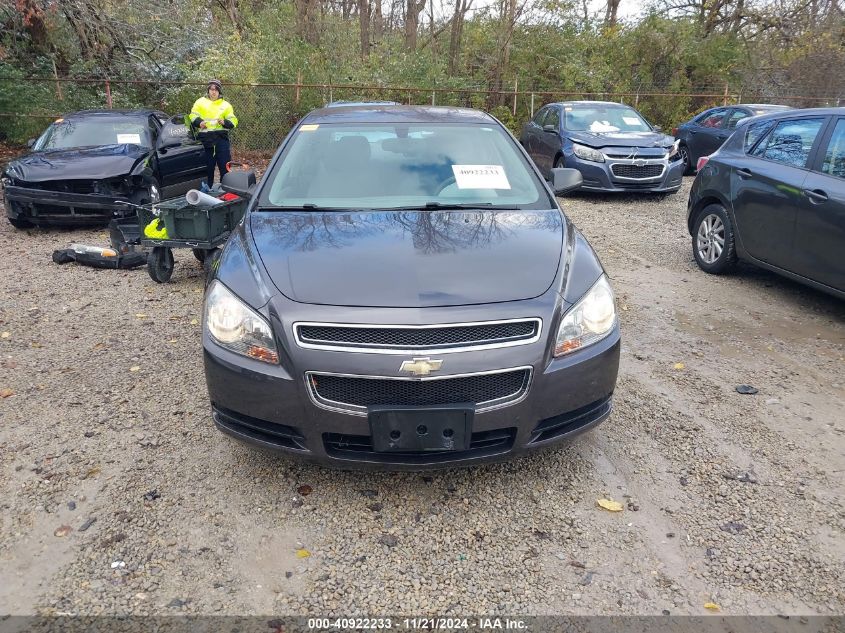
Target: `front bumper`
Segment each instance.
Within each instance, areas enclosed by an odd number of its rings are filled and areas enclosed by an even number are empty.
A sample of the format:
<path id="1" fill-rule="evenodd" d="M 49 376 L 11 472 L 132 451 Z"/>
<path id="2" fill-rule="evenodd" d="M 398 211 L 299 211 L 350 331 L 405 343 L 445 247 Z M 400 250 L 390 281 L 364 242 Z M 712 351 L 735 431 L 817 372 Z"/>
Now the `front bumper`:
<path id="1" fill-rule="evenodd" d="M 579 190 L 589 191 L 618 193 L 625 192 L 674 193 L 679 189 L 682 183 L 684 168 L 683 161 L 675 161 L 647 159 L 643 161 L 643 166 L 662 166 L 662 171 L 659 176 L 641 178 L 635 177 L 623 177 L 614 173 L 614 165 L 621 174 L 623 168 L 629 168 L 634 164 L 634 160 L 608 159 L 603 163 L 583 160 L 572 154 L 566 157 L 566 166 L 578 169 L 582 173 L 583 183 Z"/>
<path id="2" fill-rule="evenodd" d="M 618 325 L 609 336 L 598 343 L 562 358 L 553 360 L 544 367 L 538 349 L 544 348 L 546 340 L 519 348 L 462 354 L 462 371 L 474 364 L 479 371 L 529 365 L 525 360 L 533 357 L 531 383 L 524 397 L 512 404 L 476 413 L 473 420 L 471 444 L 469 450 L 415 453 L 381 453 L 373 450 L 368 417 L 317 406 L 309 394 L 304 374 L 314 366 L 289 371 L 234 354 L 218 346 L 204 334 L 204 363 L 214 422 L 219 429 L 243 441 L 266 448 L 288 452 L 303 459 L 343 468 L 360 468 L 412 470 L 474 464 L 505 459 L 549 445 L 589 429 L 603 421 L 610 415 L 619 362 L 620 336 Z M 396 359 L 355 354 L 356 374 L 372 376 L 386 375 L 380 364 L 396 365 Z M 337 353 L 317 352 L 309 357 L 327 368 Z"/>
<path id="3" fill-rule="evenodd" d="M 113 195 L 69 193 L 15 186 L 6 186 L 4 192 L 6 214 L 9 218 L 26 220 L 35 224 L 54 225 L 80 225 L 103 224 L 113 217 L 126 215 L 132 211 L 128 207 L 124 208 L 114 202 L 125 198 Z"/>

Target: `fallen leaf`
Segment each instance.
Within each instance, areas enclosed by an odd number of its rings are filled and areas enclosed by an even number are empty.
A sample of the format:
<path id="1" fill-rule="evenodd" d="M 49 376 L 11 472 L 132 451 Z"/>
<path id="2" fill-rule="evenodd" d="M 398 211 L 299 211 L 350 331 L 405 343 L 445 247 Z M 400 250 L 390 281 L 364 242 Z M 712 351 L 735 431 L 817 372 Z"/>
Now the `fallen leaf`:
<path id="1" fill-rule="evenodd" d="M 147 318 L 147 315 L 143 313 L 136 313 L 135 316 L 136 318 L 141 319 Z"/>
<path id="2" fill-rule="evenodd" d="M 0 390 L 0 398 L 6 398 L 11 396 L 15 394 L 14 393 L 11 389 L 5 388 L 1 389 Z"/>
<path id="3" fill-rule="evenodd" d="M 99 467 L 95 467 L 88 470 L 85 476 L 85 478 L 91 477 L 100 474 L 101 470 Z"/>
<path id="4" fill-rule="evenodd" d="M 173 344 L 177 343 L 177 339 L 171 339 L 170 338 L 169 343 Z"/>
<path id="5" fill-rule="evenodd" d="M 717 604 L 712 602 L 708 602 L 704 604 L 704 608 L 709 609 L 707 610 L 719 611 L 721 607 Z"/>
<path id="6" fill-rule="evenodd" d="M 136 372 L 140 370 L 140 366 L 136 366 L 138 365 L 130 367 L 129 371 L 132 372 Z"/>
<path id="7" fill-rule="evenodd" d="M 54 531 L 54 536 L 59 537 L 64 537 L 68 535 L 73 529 L 68 525 L 63 525 L 58 528 Z"/>
<path id="8" fill-rule="evenodd" d="M 296 557 L 299 558 L 305 558 L 310 557 L 311 553 L 306 549 L 300 549 L 296 550 Z"/>
<path id="9" fill-rule="evenodd" d="M 5 339 L 7 339 L 11 337 L 11 333 L 7 331 L 5 331 L 0 334 L 0 338 Z"/>
<path id="10" fill-rule="evenodd" d="M 674 364 L 674 369 L 679 370 L 683 370 L 685 367 L 684 363 L 679 363 L 681 362 Z"/>
<path id="11" fill-rule="evenodd" d="M 309 485 L 306 484 L 299 487 L 297 490 L 298 493 L 303 496 L 307 496 L 313 492 L 313 488 Z"/>
<path id="12" fill-rule="evenodd" d="M 620 512 L 624 509 L 621 503 L 608 499 L 598 499 L 597 504 L 604 509 L 613 512 Z"/>
<path id="13" fill-rule="evenodd" d="M 628 306 L 624 304 L 620 306 L 623 311 L 628 311 Z"/>
<path id="14" fill-rule="evenodd" d="M 196 319 L 192 319 L 190 322 L 191 325 L 196 325 L 198 324 L 198 320 Z"/>

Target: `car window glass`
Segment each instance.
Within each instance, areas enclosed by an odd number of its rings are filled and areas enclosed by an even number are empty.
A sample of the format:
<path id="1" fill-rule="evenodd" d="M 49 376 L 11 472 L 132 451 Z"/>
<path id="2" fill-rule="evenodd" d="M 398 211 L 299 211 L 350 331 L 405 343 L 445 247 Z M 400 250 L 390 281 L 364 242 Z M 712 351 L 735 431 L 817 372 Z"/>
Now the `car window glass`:
<path id="1" fill-rule="evenodd" d="M 549 110 L 545 108 L 542 108 L 535 114 L 532 120 L 536 125 L 541 126 L 543 125 L 543 120 Z"/>
<path id="2" fill-rule="evenodd" d="M 549 112 L 544 121 L 544 125 L 551 125 L 555 127 L 555 129 L 559 129 L 560 123 L 560 116 L 559 111 L 555 108 L 550 108 Z"/>
<path id="3" fill-rule="evenodd" d="M 816 119 L 790 120 L 778 122 L 770 136 L 766 139 L 765 148 L 760 152 L 754 151 L 755 155 L 759 155 L 763 158 L 798 167 L 802 167 L 806 165 L 809 154 L 816 137 L 822 126 L 823 119 Z"/>
<path id="4" fill-rule="evenodd" d="M 749 114 L 742 110 L 734 110 L 730 115 L 727 122 L 725 127 L 728 129 L 734 129 L 739 121 L 749 116 Z"/>
<path id="5" fill-rule="evenodd" d="M 527 208 L 547 208 L 550 200 L 525 159 L 500 127 L 492 125 L 435 123 L 394 124 L 338 123 L 305 125 L 300 127 L 273 172 L 265 177 L 270 183 L 262 195 L 260 204 L 297 208 L 307 204 L 334 208 L 385 209 L 434 203 L 512 205 Z"/>
<path id="6" fill-rule="evenodd" d="M 565 106 L 565 129 L 575 131 L 589 131 L 595 133 L 620 132 L 636 132 L 651 131 L 650 127 L 636 110 L 623 106 L 586 105 L 582 106 Z"/>
<path id="7" fill-rule="evenodd" d="M 841 178 L 845 178 L 845 119 L 839 119 L 837 122 L 827 148 L 822 166 L 822 172 L 834 176 Z"/>
<path id="8" fill-rule="evenodd" d="M 152 146 L 149 126 L 147 118 L 111 117 L 98 117 L 88 119 L 60 119 L 53 123 L 38 140 L 33 149 L 37 151 L 128 144 L 138 145 L 148 148 Z"/>
<path id="9" fill-rule="evenodd" d="M 745 133 L 744 150 L 748 153 L 755 156 L 760 156 L 766 147 L 767 139 L 760 140 L 772 129 L 774 124 L 770 121 L 764 121 L 755 123 L 749 124 Z M 755 146 L 759 140 L 759 145 Z"/>
<path id="10" fill-rule="evenodd" d="M 727 112 L 727 108 L 720 108 L 710 112 L 706 117 L 699 121 L 699 125 L 703 127 L 716 128 L 720 127 Z"/>
<path id="11" fill-rule="evenodd" d="M 712 110 L 707 110 L 704 112 L 695 117 L 694 116 L 693 122 L 701 126 L 701 122 L 711 115 L 710 114 L 715 110 L 710 109 Z"/>

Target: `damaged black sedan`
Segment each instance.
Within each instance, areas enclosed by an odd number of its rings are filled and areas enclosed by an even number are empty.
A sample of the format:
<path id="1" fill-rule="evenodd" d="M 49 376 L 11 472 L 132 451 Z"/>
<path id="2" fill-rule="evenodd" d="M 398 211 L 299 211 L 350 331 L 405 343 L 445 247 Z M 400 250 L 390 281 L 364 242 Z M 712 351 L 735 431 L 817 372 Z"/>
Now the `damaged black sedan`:
<path id="1" fill-rule="evenodd" d="M 55 120 L 37 140 L 30 141 L 31 153 L 10 163 L 0 177 L 3 187 L 5 210 L 10 223 L 17 228 L 41 225 L 81 226 L 103 224 L 113 217 L 130 212 L 119 201 L 142 204 L 181 194 L 199 185 L 205 175 L 205 157 L 202 145 L 193 138 L 181 117 L 173 117 L 156 110 L 103 110 L 78 112 Z"/>

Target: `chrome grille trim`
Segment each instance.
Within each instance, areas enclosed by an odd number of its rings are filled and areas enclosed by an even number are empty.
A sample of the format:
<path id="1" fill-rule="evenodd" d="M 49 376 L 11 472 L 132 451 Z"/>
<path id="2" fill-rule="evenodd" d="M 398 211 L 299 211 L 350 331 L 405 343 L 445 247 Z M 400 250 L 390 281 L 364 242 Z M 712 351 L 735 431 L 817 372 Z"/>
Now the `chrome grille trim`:
<path id="1" fill-rule="evenodd" d="M 360 375 L 329 372 L 309 371 L 304 374 L 306 389 L 313 404 L 321 409 L 364 417 L 368 416 L 367 407 L 323 399 L 316 391 L 310 379 L 312 375 L 319 377 L 321 375 L 325 376 L 344 377 L 360 379 L 393 380 L 411 382 L 424 382 L 476 376 L 491 375 L 519 371 L 526 371 L 526 377 L 520 390 L 509 395 L 493 400 L 477 403 L 475 411 L 479 413 L 498 409 L 516 404 L 525 399 L 533 381 L 533 366 L 521 366 L 495 370 L 433 377 L 411 378 L 388 376 Z"/>
<path id="2" fill-rule="evenodd" d="M 539 340 L 542 334 L 542 318 L 531 317 L 490 321 L 416 325 L 335 323 L 317 322 L 297 322 L 293 324 L 294 341 L 300 348 L 332 351 L 400 355 L 426 353 L 443 354 L 510 347 L 535 343 Z M 458 328 L 468 328 L 476 326 L 493 326 L 510 323 L 533 323 L 535 327 L 532 336 L 520 338 L 479 340 L 451 346 L 442 345 L 393 347 L 379 344 L 355 344 L 351 342 L 323 341 L 316 339 L 304 339 L 301 334 L 301 328 L 311 326 L 317 327 L 384 330 L 382 329 L 422 330 Z"/>

